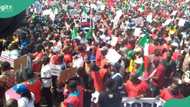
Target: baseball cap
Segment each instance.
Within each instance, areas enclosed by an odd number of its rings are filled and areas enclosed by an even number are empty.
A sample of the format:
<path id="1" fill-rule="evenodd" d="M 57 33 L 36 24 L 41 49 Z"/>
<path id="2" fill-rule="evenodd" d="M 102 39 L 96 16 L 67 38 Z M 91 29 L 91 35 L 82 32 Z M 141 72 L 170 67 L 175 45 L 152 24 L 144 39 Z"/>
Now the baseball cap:
<path id="1" fill-rule="evenodd" d="M 23 84 L 17 84 L 13 86 L 13 91 L 14 89 L 16 93 L 21 94 L 26 93 L 28 91 L 27 87 Z"/>

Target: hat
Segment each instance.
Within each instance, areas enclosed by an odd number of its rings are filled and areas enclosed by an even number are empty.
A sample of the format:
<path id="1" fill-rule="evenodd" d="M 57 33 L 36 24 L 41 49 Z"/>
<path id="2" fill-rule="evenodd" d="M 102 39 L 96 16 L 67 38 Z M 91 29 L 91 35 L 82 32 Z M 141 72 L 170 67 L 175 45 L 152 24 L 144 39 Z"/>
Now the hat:
<path id="1" fill-rule="evenodd" d="M 77 82 L 75 80 L 71 80 L 68 85 L 70 87 L 68 88 L 75 89 L 77 86 Z"/>
<path id="2" fill-rule="evenodd" d="M 0 18 L 7 18 L 15 16 L 22 12 L 27 8 L 33 3 L 34 3 L 35 0 L 1 0 L 0 3 L 1 6 L 5 8 L 5 10 L 1 10 L 0 13 Z"/>
<path id="3" fill-rule="evenodd" d="M 27 87 L 23 84 L 17 84 L 13 86 L 13 91 L 14 89 L 16 93 L 22 94 L 27 92 L 28 91 Z"/>

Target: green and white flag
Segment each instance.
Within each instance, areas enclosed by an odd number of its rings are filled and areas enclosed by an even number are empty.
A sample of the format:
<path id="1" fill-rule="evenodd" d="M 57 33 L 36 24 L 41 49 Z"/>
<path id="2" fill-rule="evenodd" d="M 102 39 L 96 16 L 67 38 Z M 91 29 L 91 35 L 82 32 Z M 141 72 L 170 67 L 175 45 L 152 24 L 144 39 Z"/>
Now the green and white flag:
<path id="1" fill-rule="evenodd" d="M 138 44 L 140 47 L 146 47 L 144 46 L 150 42 L 150 38 L 148 33 L 144 33 L 146 34 L 142 34 L 144 35 L 139 39 Z"/>
<path id="2" fill-rule="evenodd" d="M 137 2 L 137 0 L 130 0 L 130 4 L 132 7 L 136 6 Z"/>
<path id="3" fill-rule="evenodd" d="M 85 39 L 87 40 L 92 39 L 93 30 L 92 27 L 88 30 L 89 31 L 85 33 Z"/>
<path id="4" fill-rule="evenodd" d="M 152 23 L 153 21 L 153 14 L 151 13 L 146 17 L 146 21 L 149 23 Z"/>
<path id="5" fill-rule="evenodd" d="M 138 10 L 141 12 L 144 12 L 145 8 L 144 4 L 142 4 L 139 8 Z"/>
<path id="6" fill-rule="evenodd" d="M 183 8 L 183 10 L 186 16 L 190 16 L 190 8 L 189 10 L 188 5 L 185 5 Z"/>
<path id="7" fill-rule="evenodd" d="M 51 8 L 51 9 L 54 14 L 58 14 L 61 10 L 61 7 L 59 3 L 55 3 Z"/>
<path id="8" fill-rule="evenodd" d="M 138 76 L 142 76 L 145 69 L 146 70 L 147 70 L 148 58 L 149 60 L 148 56 L 149 58 L 149 48 L 150 38 L 148 33 L 146 31 L 144 35 L 143 33 L 144 36 L 139 39 L 138 44 L 142 49 L 143 47 L 143 59 L 140 60 L 143 60 L 139 62 L 143 62 L 136 71 L 136 75 Z"/>
<path id="9" fill-rule="evenodd" d="M 86 7 L 84 5 L 82 8 L 82 14 L 80 14 L 84 17 L 87 17 L 88 15 L 88 11 Z"/>
<path id="10" fill-rule="evenodd" d="M 138 77 L 143 75 L 144 71 L 144 64 L 142 63 L 136 71 L 136 76 L 138 76 Z"/>
<path id="11" fill-rule="evenodd" d="M 73 39 L 77 39 L 78 35 L 78 29 L 74 27 L 71 32 L 71 37 L 72 41 Z"/>

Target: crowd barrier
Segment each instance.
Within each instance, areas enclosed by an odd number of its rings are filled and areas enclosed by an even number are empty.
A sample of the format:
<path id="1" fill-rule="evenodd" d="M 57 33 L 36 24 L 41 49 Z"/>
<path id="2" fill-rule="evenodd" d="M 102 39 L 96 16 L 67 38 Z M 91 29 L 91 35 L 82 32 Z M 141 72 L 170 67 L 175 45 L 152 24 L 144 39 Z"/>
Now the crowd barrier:
<path id="1" fill-rule="evenodd" d="M 137 99 L 125 97 L 122 99 L 122 107 L 163 107 L 163 106 L 165 102 L 165 101 L 161 99 L 151 98 L 143 98 Z"/>

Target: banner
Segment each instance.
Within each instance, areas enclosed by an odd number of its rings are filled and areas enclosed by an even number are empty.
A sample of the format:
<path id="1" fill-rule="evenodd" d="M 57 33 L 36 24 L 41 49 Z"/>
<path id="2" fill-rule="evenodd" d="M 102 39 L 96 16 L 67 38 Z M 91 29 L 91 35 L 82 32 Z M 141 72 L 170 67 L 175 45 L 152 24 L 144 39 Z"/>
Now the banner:
<path id="1" fill-rule="evenodd" d="M 137 99 L 125 97 L 123 98 L 122 99 L 122 104 L 123 106 L 121 107 L 163 107 L 163 106 L 165 102 L 165 101 L 161 99 L 151 98 L 143 98 Z"/>
<path id="2" fill-rule="evenodd" d="M 0 63 L 5 62 L 9 62 L 12 68 L 13 66 L 14 68 L 14 59 L 7 56 L 1 55 L 0 58 Z"/>

